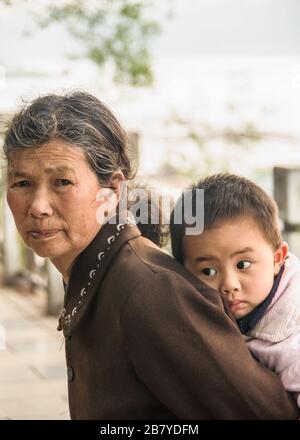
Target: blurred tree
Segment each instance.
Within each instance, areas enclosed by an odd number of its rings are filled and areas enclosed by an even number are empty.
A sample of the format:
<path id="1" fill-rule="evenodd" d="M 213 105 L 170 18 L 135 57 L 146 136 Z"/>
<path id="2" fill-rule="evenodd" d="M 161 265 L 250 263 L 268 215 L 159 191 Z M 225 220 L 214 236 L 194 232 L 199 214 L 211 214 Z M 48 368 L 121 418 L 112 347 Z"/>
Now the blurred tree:
<path id="1" fill-rule="evenodd" d="M 232 163 L 249 163 L 249 159 L 251 155 L 260 142 L 268 141 L 283 142 L 286 146 L 297 142 L 297 138 L 289 134 L 273 131 L 264 131 L 257 127 L 254 122 L 245 120 L 230 126 L 216 126 L 197 118 L 191 117 L 182 117 L 178 113 L 173 111 L 170 120 L 166 121 L 166 125 L 170 125 L 174 128 L 180 127 L 180 137 L 182 137 L 182 142 L 189 141 L 196 146 L 199 155 L 191 157 L 189 149 L 183 150 L 180 155 L 170 151 L 168 159 L 161 166 L 160 173 L 166 175 L 174 174 L 192 179 L 197 179 L 199 174 L 211 174 L 217 172 L 227 172 L 231 171 Z M 271 169 L 256 169 L 253 162 L 253 171 L 257 174 L 270 173 Z M 177 144 L 179 139 L 175 137 L 174 140 Z"/>
<path id="2" fill-rule="evenodd" d="M 146 16 L 150 9 L 152 4 L 151 0 L 140 1 L 134 0 L 73 0 L 56 2 L 51 0 L 42 3 L 40 8 L 39 2 L 20 0 L 31 10 L 42 26 L 48 26 L 56 22 L 62 23 L 73 36 L 82 42 L 84 55 L 101 67 L 111 61 L 115 69 L 114 80 L 118 83 L 128 84 L 134 86 L 150 86 L 153 81 L 153 73 L 151 67 L 151 57 L 149 47 L 150 40 L 160 32 L 160 26 L 156 21 Z M 5 6 L 20 5 L 20 1 L 14 0 L 0 0 Z M 33 10 L 38 4 L 38 14 Z M 45 3 L 45 9 L 41 8 Z"/>

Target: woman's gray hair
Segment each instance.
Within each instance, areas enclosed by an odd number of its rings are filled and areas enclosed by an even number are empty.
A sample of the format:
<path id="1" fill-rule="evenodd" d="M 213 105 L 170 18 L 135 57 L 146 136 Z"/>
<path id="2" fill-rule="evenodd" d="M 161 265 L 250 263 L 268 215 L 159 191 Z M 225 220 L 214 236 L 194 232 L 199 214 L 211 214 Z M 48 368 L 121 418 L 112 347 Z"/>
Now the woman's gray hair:
<path id="1" fill-rule="evenodd" d="M 121 170 L 126 179 L 131 179 L 133 175 L 127 149 L 127 139 L 124 131 L 116 118 L 108 107 L 95 97 L 85 92 L 79 91 L 62 95 L 50 94 L 36 99 L 22 108 L 14 116 L 6 131 L 4 139 L 4 153 L 9 164 L 12 153 L 29 148 L 39 147 L 56 139 L 60 139 L 71 145 L 82 148 L 91 167 L 96 174 L 100 184 L 105 185 L 116 171 Z"/>

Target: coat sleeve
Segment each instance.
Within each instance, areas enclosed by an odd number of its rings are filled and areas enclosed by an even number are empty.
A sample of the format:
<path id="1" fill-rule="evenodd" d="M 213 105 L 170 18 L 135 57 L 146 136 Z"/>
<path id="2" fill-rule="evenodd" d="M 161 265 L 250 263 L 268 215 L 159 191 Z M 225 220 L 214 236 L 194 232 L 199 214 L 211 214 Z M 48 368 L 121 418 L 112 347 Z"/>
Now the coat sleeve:
<path id="1" fill-rule="evenodd" d="M 123 308 L 120 324 L 129 357 L 138 376 L 157 399 L 179 419 L 298 419 L 298 413 L 294 400 L 286 392 L 277 376 L 254 360 L 249 351 L 236 325 L 225 312 L 219 295 L 208 288 L 201 293 L 176 273 L 153 274 L 133 290 Z"/>

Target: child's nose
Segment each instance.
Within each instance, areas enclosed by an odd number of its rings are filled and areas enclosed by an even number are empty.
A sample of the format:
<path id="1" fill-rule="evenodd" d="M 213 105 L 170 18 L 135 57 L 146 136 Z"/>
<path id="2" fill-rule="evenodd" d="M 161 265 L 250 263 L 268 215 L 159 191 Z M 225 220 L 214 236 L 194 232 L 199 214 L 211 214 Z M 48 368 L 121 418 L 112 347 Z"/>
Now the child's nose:
<path id="1" fill-rule="evenodd" d="M 237 276 L 236 275 L 232 273 L 227 273 L 221 281 L 221 285 L 220 287 L 221 293 L 228 296 L 232 295 L 240 290 L 240 283 Z"/>

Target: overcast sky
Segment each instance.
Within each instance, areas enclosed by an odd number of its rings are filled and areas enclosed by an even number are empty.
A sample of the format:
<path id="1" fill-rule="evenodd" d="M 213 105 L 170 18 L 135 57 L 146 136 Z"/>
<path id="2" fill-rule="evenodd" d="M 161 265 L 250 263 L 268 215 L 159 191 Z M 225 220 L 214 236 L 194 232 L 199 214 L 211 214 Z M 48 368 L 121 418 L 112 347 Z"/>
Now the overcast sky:
<path id="1" fill-rule="evenodd" d="M 194 55 L 203 53 L 268 54 L 281 54 L 300 53 L 300 0 L 159 0 L 155 0 L 156 4 L 160 5 L 156 10 L 156 16 L 161 17 L 166 16 L 161 11 L 167 4 L 173 12 L 173 18 L 169 20 L 163 19 L 162 32 L 153 45 L 154 55 L 160 57 Z M 66 32 L 56 26 L 52 26 L 45 30 L 34 31 L 34 21 L 19 8 L 4 8 L 1 4 L 0 9 L 0 63 L 9 66 L 22 66 L 25 62 L 28 68 L 29 59 L 35 66 L 37 61 L 43 66 L 53 59 L 63 59 L 66 52 L 72 51 L 78 42 L 74 43 Z M 26 37 L 26 32 L 32 36 Z M 31 0 L 32 4 L 38 0 Z"/>
<path id="2" fill-rule="evenodd" d="M 300 0 L 173 0 L 175 14 L 174 19 L 165 24 L 165 31 L 160 39 L 161 50 L 166 53 L 170 52 L 180 54 L 201 52 L 268 53 L 291 53 L 300 52 Z"/>
<path id="3" fill-rule="evenodd" d="M 143 161 L 150 164 L 161 156 L 161 151 L 153 152 L 153 146 L 160 148 L 162 140 L 150 138 L 149 132 L 165 136 L 166 127 L 159 128 L 175 109 L 188 117 L 192 116 L 214 124 L 232 124 L 232 120 L 257 122 L 266 131 L 278 130 L 284 133 L 299 133 L 300 47 L 300 0 L 152 0 L 156 5 L 155 14 L 162 22 L 162 33 L 152 44 L 155 61 L 153 65 L 157 66 L 155 87 L 150 90 L 122 91 L 123 95 L 110 82 L 106 84 L 103 71 L 91 72 L 96 69 L 88 63 L 70 63 L 66 57 L 67 53 L 76 53 L 79 43 L 71 38 L 65 30 L 56 24 L 45 30 L 38 28 L 30 15 L 18 8 L 5 8 L 0 3 L 0 112 L 14 109 L 20 98 L 74 86 L 84 88 L 92 92 L 97 91 L 105 101 L 114 108 L 128 127 L 142 131 L 148 143 L 142 151 L 150 154 Z M 165 19 L 166 4 L 173 12 L 173 19 Z M 233 102 L 237 110 L 231 114 L 226 107 Z M 39 0 L 28 0 L 28 4 L 39 4 Z M 216 56 L 206 57 L 202 53 Z M 245 56 L 246 64 L 243 59 L 239 54 Z M 268 153 L 270 161 L 273 156 Z"/>

